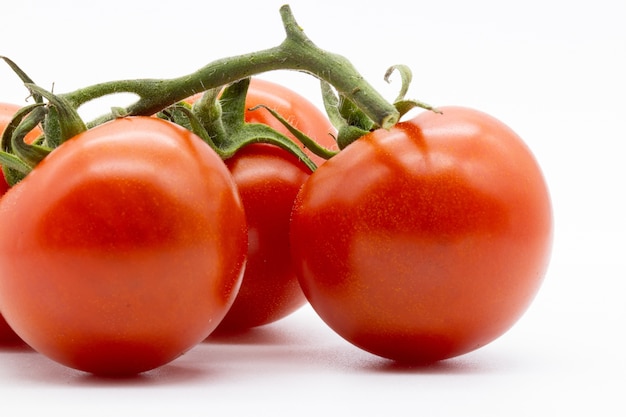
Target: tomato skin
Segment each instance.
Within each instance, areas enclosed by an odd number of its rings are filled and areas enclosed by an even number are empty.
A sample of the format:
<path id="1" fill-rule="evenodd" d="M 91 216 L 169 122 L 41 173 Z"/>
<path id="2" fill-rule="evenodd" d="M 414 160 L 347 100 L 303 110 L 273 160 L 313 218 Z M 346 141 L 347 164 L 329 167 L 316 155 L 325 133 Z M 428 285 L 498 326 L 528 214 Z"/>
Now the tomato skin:
<path id="1" fill-rule="evenodd" d="M 244 147 L 234 157 L 225 161 L 237 185 L 245 208 L 249 240 L 246 269 L 242 285 L 233 305 L 220 325 L 217 331 L 234 331 L 262 325 L 274 322 L 290 314 L 302 306 L 306 302 L 290 262 L 289 229 L 291 212 L 295 198 L 302 185 L 310 175 L 310 171 L 294 156 L 286 151 L 275 146 L 266 144 L 255 144 Z"/>
<path id="2" fill-rule="evenodd" d="M 156 118 L 139 117 L 119 119 L 96 127 L 68 141 L 55 150 L 21 182 L 9 190 L 0 204 L 0 305 L 7 320 L 19 335 L 36 350 L 67 366 L 92 373 L 114 375 L 139 373 L 166 364 L 206 338 L 224 316 L 232 303 L 242 278 L 247 244 L 247 233 L 243 207 L 230 173 L 217 155 L 193 133 L 173 124 Z"/>
<path id="3" fill-rule="evenodd" d="M 355 345 L 376 355 L 403 362 L 421 363 L 446 359 L 469 352 L 490 342 L 506 332 L 526 310 L 541 285 L 549 260 L 552 238 L 552 212 L 548 189 L 536 160 L 521 139 L 505 125 L 484 113 L 462 107 L 443 107 L 443 115 L 426 111 L 388 131 L 378 130 L 356 141 L 317 170 L 307 181 L 296 199 L 291 226 L 292 258 L 305 295 L 322 319 L 341 336 Z"/>

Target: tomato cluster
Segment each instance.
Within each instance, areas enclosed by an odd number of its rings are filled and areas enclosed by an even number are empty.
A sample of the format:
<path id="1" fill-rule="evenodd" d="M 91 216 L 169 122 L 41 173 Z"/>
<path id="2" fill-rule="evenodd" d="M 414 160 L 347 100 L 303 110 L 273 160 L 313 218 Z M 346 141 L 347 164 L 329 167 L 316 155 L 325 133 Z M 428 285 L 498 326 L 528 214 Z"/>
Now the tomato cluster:
<path id="1" fill-rule="evenodd" d="M 23 108 L 0 104 L 1 160 L 7 182 L 0 185 L 0 343 L 22 340 L 39 352 L 67 366 L 95 374 L 122 375 L 143 372 L 166 364 L 215 333 L 241 331 L 281 320 L 307 302 L 332 329 L 353 345 L 378 356 L 406 363 L 428 363 L 461 355 L 487 344 L 506 332 L 523 315 L 542 283 L 550 257 L 553 221 L 549 192 L 541 170 L 529 148 L 513 130 L 490 115 L 465 107 L 431 107 L 403 98 L 410 75 L 402 66 L 403 91 L 393 104 L 381 99 L 343 60 L 315 50 L 286 11 L 283 16 L 291 42 L 267 56 L 235 57 L 233 69 L 249 75 L 218 85 L 222 72 L 206 69 L 168 83 L 140 80 L 121 83 L 142 97 L 134 107 L 119 110 L 87 126 L 74 108 L 97 96 L 120 91 L 120 84 L 104 83 L 59 97 L 36 86 L 21 70 L 4 57 L 31 90 L 36 103 Z M 299 69 L 306 66 L 321 79 L 326 115 L 302 96 L 285 87 L 249 76 L 255 70 L 245 67 L 268 61 Z M 417 115 L 399 121 L 414 106 L 424 108 Z M 214 64 L 222 70 L 229 62 L 224 59 Z"/>
<path id="2" fill-rule="evenodd" d="M 312 173 L 295 156 L 273 145 L 250 144 L 224 163 L 195 134 L 155 117 L 121 118 L 92 129 L 64 143 L 3 197 L 0 207 L 0 306 L 11 325 L 35 349 L 68 366 L 100 374 L 139 372 L 167 363 L 208 336 L 214 329 L 238 330 L 274 322 L 299 308 L 306 300 L 335 331 L 352 343 L 377 355 L 401 361 L 418 362 L 444 359 L 474 350 L 504 333 L 526 309 L 540 285 L 549 259 L 552 224 L 549 197 L 541 172 L 529 150 L 513 131 L 486 114 L 463 108 L 441 108 L 442 115 L 427 111 L 388 130 L 376 130 L 355 142 Z M 249 93 L 249 108 L 261 102 L 285 114 L 300 112 L 295 120 L 314 137 L 329 138 L 333 128 L 310 103 L 286 89 L 264 82 L 255 82 Z M 264 111 L 248 111 L 248 122 L 274 123 Z M 3 106 L 5 120 L 17 109 Z M 2 327 L 3 338 L 11 338 L 10 326 Z"/>

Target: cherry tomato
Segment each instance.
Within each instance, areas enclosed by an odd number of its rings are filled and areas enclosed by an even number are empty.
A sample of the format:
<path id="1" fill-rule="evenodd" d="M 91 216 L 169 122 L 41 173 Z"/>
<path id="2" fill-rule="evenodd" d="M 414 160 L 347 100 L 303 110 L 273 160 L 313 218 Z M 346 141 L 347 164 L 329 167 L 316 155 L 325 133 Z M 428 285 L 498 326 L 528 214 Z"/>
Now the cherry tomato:
<path id="1" fill-rule="evenodd" d="M 300 188 L 310 174 L 309 169 L 293 155 L 275 146 L 266 144 L 255 144 L 246 146 L 226 162 L 238 187 L 245 208 L 249 242 L 246 269 L 242 285 L 233 305 L 220 325 L 217 331 L 236 331 L 270 323 L 285 317 L 304 305 L 306 301 L 291 265 L 289 241 L 289 222 L 294 200 Z"/>
<path id="2" fill-rule="evenodd" d="M 166 364 L 203 340 L 216 328 L 232 303 L 242 278 L 247 245 L 247 233 L 242 203 L 231 175 L 219 157 L 194 134 L 174 124 L 156 118 L 138 117 L 118 119 L 89 130 L 64 143 L 47 157 L 22 181 L 8 191 L 0 202 L 0 304 L 7 320 L 22 339 L 36 350 L 67 366 L 96 374 L 135 374 Z"/>
<path id="3" fill-rule="evenodd" d="M 371 353 L 401 362 L 424 363 L 450 358 L 476 349 L 497 338 L 510 328 L 528 307 L 539 288 L 548 265 L 552 238 L 552 212 L 548 190 L 539 166 L 528 148 L 512 130 L 492 117 L 471 108 L 442 107 L 443 114 L 425 112 L 388 130 L 377 130 L 349 145 L 310 176 L 296 199 L 291 227 L 292 256 L 305 296 L 324 321 L 346 340 Z"/>
<path id="4" fill-rule="evenodd" d="M 246 146 L 226 162 L 236 182 L 244 204 L 249 233 L 249 243 L 246 270 L 241 288 L 232 307 L 219 327 L 218 331 L 237 331 L 274 322 L 287 316 L 306 303 L 290 261 L 289 236 L 289 221 L 295 196 L 311 172 L 306 166 L 290 153 L 273 145 L 255 144 Z M 275 110 L 296 127 L 327 147 L 337 146 L 332 135 L 335 130 L 326 116 L 310 102 L 290 89 L 265 80 L 252 78 L 246 99 L 246 107 L 250 109 L 262 104 Z M 247 123 L 263 123 L 291 137 L 286 128 L 264 109 L 246 112 L 245 119 Z M 311 156 L 319 164 L 326 160 Z"/>
<path id="5" fill-rule="evenodd" d="M 0 138 L 13 116 L 20 108 L 20 107 L 14 104 L 4 103 L 0 103 Z M 0 343 L 11 343 L 20 341 L 19 338 L 8 324 L 2 315 L 0 315 Z M 35 129 L 25 136 L 25 141 L 28 143 L 32 143 L 41 133 L 40 129 Z M 9 188 L 4 175 L 0 175 L 0 196 L 4 195 Z"/>

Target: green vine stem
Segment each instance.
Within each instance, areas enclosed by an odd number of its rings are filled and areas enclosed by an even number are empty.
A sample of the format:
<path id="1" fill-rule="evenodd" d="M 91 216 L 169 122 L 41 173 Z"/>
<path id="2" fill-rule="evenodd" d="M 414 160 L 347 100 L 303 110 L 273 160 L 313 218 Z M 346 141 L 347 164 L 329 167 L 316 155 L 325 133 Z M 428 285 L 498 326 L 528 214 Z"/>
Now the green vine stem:
<path id="1" fill-rule="evenodd" d="M 400 117 L 396 108 L 381 96 L 359 73 L 345 57 L 320 49 L 306 35 L 295 19 L 288 4 L 279 9 L 287 38 L 277 47 L 242 55 L 217 60 L 188 75 L 171 79 L 143 79 L 114 81 L 96 84 L 61 96 L 76 108 L 87 102 L 102 96 L 119 93 L 133 93 L 139 97 L 137 101 L 126 108 L 124 113 L 128 115 L 150 115 L 200 92 L 219 87 L 265 72 L 276 70 L 295 70 L 309 73 L 333 86 L 337 92 L 351 101 L 379 126 L 387 129 L 396 124 Z M 114 118 L 119 109 L 86 124 L 89 128 Z"/>

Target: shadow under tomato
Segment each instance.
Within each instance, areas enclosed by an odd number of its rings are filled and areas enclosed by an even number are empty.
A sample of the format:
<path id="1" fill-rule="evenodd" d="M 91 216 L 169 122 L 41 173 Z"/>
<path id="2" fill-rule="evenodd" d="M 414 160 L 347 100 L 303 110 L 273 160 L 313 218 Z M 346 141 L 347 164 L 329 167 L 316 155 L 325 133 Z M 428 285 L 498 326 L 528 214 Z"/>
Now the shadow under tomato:
<path id="1" fill-rule="evenodd" d="M 154 369 L 138 374 L 110 376 L 94 374 L 65 366 L 41 354 L 25 343 L 9 346 L 0 343 L 0 352 L 8 358 L 14 357 L 6 362 L 9 367 L 4 370 L 13 373 L 15 379 L 25 379 L 36 383 L 69 386 L 91 386 L 95 387 L 118 386 L 143 386 L 184 384 L 198 380 L 212 380 L 217 372 L 207 366 L 194 366 L 202 364 L 193 361 L 191 366 L 185 358 L 187 355 L 192 356 L 197 355 L 193 349 L 171 362 Z"/>
<path id="2" fill-rule="evenodd" d="M 11 339 L 9 340 L 0 340 L 0 352 L 35 352 L 27 343 L 20 339 Z"/>
<path id="3" fill-rule="evenodd" d="M 204 343 L 226 344 L 249 345 L 278 345 L 290 343 L 291 339 L 288 334 L 274 326 L 270 324 L 263 326 L 234 331 L 222 331 L 218 330 L 214 332 L 205 339 Z"/>
<path id="4" fill-rule="evenodd" d="M 404 373 L 409 374 L 439 374 L 443 375 L 450 374 L 467 374 L 482 373 L 488 369 L 481 362 L 472 361 L 467 359 L 457 358 L 440 361 L 423 363 L 404 363 L 381 358 L 373 361 L 369 362 L 365 369 L 376 372 L 400 374 Z"/>
<path id="5" fill-rule="evenodd" d="M 122 386 L 126 387 L 141 386 L 171 385 L 192 382 L 196 380 L 203 380 L 211 377 L 211 372 L 199 367 L 191 367 L 183 366 L 171 363 L 150 371 L 133 375 L 111 376 L 104 376 L 91 374 L 78 371 L 74 378 L 80 387 L 88 386 L 99 387 L 113 386 L 117 387 Z"/>

